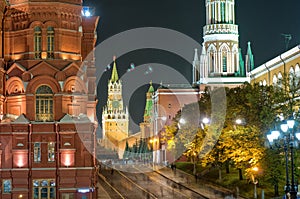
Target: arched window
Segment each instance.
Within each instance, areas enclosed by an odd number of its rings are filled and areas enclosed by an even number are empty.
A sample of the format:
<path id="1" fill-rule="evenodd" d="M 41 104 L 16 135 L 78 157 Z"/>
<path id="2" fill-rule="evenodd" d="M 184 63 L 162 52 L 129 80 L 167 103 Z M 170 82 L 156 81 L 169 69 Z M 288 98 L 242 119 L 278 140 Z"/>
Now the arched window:
<path id="1" fill-rule="evenodd" d="M 39 87 L 36 92 L 36 121 L 53 121 L 53 93 L 52 89 L 49 86 L 43 85 Z"/>
<path id="2" fill-rule="evenodd" d="M 280 71 L 278 74 L 278 86 L 281 87 L 282 87 L 283 83 L 283 77 Z"/>
<path id="3" fill-rule="evenodd" d="M 209 62 L 210 70 L 209 69 L 210 73 L 213 73 L 215 69 L 214 68 L 215 66 L 214 61 L 215 63 L 214 53 L 212 50 L 210 53 L 210 64 Z"/>
<path id="4" fill-rule="evenodd" d="M 291 65 L 289 72 L 289 83 L 290 87 L 294 87 L 291 89 L 294 89 L 297 82 L 296 83 L 296 78 L 294 69 Z"/>
<path id="5" fill-rule="evenodd" d="M 266 86 L 267 84 L 266 80 L 263 80 L 263 86 Z"/>
<path id="6" fill-rule="evenodd" d="M 41 41 L 42 43 L 41 38 L 41 28 L 38 26 L 34 28 L 34 47 L 35 57 L 36 59 L 40 59 L 41 57 L 41 49 L 42 51 L 41 47 L 42 45 Z"/>
<path id="7" fill-rule="evenodd" d="M 53 27 L 48 27 L 47 30 L 47 58 L 54 58 L 54 31 Z"/>
<path id="8" fill-rule="evenodd" d="M 298 64 L 295 66 L 295 74 L 297 78 L 300 78 L 300 68 Z"/>
<path id="9" fill-rule="evenodd" d="M 233 64 L 235 72 L 239 71 L 240 70 L 239 66 L 239 62 L 238 57 L 239 59 L 239 53 L 236 46 L 234 46 L 233 49 L 233 57 L 234 55 L 233 62 L 234 60 Z"/>

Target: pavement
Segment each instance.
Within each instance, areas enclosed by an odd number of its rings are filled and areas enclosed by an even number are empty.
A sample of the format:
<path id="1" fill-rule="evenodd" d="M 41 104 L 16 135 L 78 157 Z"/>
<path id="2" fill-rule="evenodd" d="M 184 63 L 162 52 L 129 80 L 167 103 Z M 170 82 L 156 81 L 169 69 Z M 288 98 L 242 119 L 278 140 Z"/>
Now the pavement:
<path id="1" fill-rule="evenodd" d="M 97 188 L 98 186 L 97 192 L 98 190 L 98 195 L 97 199 L 110 199 L 111 198 L 101 185 L 100 183 L 97 183 Z"/>
<path id="2" fill-rule="evenodd" d="M 197 179 L 192 175 L 182 171 L 178 169 L 172 169 L 168 167 L 158 167 L 160 168 L 155 171 L 163 176 L 181 185 L 210 199 L 218 199 L 222 198 L 227 199 L 247 199 L 238 195 L 237 190 L 231 190 L 208 182 L 203 179 Z M 110 197 L 100 184 L 98 182 L 98 198 L 96 199 L 109 199 Z"/>
<path id="3" fill-rule="evenodd" d="M 166 167 L 163 168 L 157 171 L 157 172 L 166 177 L 184 186 L 189 189 L 201 194 L 206 197 L 210 199 L 217 199 L 221 198 L 232 199 L 237 198 L 242 199 L 246 199 L 240 196 L 237 196 L 236 190 L 231 190 L 208 182 L 202 179 L 197 179 L 192 175 L 177 169 L 173 169 Z"/>

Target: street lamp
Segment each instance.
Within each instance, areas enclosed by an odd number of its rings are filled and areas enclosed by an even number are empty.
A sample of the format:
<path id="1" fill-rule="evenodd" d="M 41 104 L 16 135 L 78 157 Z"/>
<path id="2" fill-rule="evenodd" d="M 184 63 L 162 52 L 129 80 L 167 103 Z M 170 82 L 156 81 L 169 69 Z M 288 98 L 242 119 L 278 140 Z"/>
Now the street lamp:
<path id="1" fill-rule="evenodd" d="M 259 180 L 255 179 L 255 175 L 253 174 L 252 175 L 252 179 L 254 186 L 254 199 L 257 199 L 257 187 L 258 181 Z M 253 172 L 257 173 L 259 169 L 258 170 L 258 166 L 257 168 L 256 166 L 252 168 L 253 173 L 255 173 Z"/>
<path id="2" fill-rule="evenodd" d="M 152 156 L 153 160 L 153 166 L 154 168 L 154 164 L 156 161 L 156 150 L 158 150 L 157 144 L 159 143 L 159 139 L 156 137 L 153 138 L 149 140 L 150 144 L 152 144 L 152 149 L 153 153 L 152 154 L 153 158 Z"/>
<path id="3" fill-rule="evenodd" d="M 284 144 L 283 146 L 285 154 L 285 158 L 286 176 L 286 182 L 285 191 L 287 197 L 288 192 L 291 198 L 292 199 L 296 199 L 297 197 L 297 189 L 295 184 L 294 173 L 294 145 L 297 138 L 299 141 L 300 135 L 300 133 L 296 133 L 293 131 L 295 124 L 295 120 L 291 118 L 288 120 L 283 122 L 280 126 L 281 132 L 277 130 L 272 131 L 271 134 L 267 134 L 267 138 L 269 141 L 270 145 L 273 145 L 275 140 L 275 143 L 280 137 L 283 138 Z M 291 163 L 291 187 L 289 181 L 288 156 L 288 150 L 290 147 Z"/>

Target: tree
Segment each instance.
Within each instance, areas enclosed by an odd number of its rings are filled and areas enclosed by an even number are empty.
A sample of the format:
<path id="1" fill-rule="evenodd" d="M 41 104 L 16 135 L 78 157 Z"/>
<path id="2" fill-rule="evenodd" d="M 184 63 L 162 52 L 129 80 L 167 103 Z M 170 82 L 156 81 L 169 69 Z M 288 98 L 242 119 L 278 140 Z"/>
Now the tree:
<path id="1" fill-rule="evenodd" d="M 126 142 L 125 149 L 123 155 L 123 159 L 128 159 L 130 155 L 130 150 L 127 139 Z"/>
<path id="2" fill-rule="evenodd" d="M 193 173 L 196 174 L 196 164 L 199 158 L 204 156 L 212 150 L 219 136 L 222 129 L 223 125 L 222 123 L 225 117 L 225 112 L 224 107 L 226 107 L 224 101 L 222 104 L 219 96 L 223 94 L 224 96 L 222 96 L 225 100 L 225 92 L 222 93 L 222 89 L 216 89 L 212 91 L 206 89 L 202 95 L 201 99 L 198 103 L 194 103 L 184 106 L 180 112 L 176 116 L 172 124 L 165 127 L 165 132 L 163 135 L 164 139 L 167 143 L 168 148 L 167 149 L 173 153 L 175 157 L 179 157 L 183 154 L 193 161 L 194 167 Z M 210 114 L 212 123 L 206 128 L 200 125 L 200 119 L 206 116 Z M 211 102 L 216 105 L 213 107 L 211 106 Z"/>
<path id="3" fill-rule="evenodd" d="M 253 126 L 236 126 L 236 128 L 227 132 L 225 140 L 224 145 L 226 145 L 225 149 L 224 154 L 234 162 L 236 168 L 246 171 L 246 176 L 250 178 L 250 169 L 258 165 L 264 156 L 265 149 L 264 144 L 264 140 L 261 133 L 257 127 Z"/>
<path id="4" fill-rule="evenodd" d="M 279 196 L 279 190 L 278 192 L 279 182 L 282 181 L 283 181 L 283 176 L 284 176 L 282 171 L 284 163 L 283 164 L 284 161 L 281 155 L 281 150 L 278 148 L 272 148 L 274 149 L 267 148 L 264 156 L 261 165 L 263 172 L 263 180 L 271 183 L 274 187 L 274 196 Z"/>

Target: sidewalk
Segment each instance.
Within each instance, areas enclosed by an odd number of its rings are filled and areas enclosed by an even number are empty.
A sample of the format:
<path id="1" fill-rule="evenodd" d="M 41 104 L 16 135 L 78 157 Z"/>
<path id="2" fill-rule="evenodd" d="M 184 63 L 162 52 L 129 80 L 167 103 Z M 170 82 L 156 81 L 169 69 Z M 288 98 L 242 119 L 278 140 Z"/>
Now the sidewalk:
<path id="1" fill-rule="evenodd" d="M 111 198 L 101 185 L 102 184 L 98 183 L 97 184 L 98 191 L 97 189 L 98 193 L 98 194 L 97 197 L 98 195 L 97 199 L 110 199 Z"/>
<path id="2" fill-rule="evenodd" d="M 210 199 L 228 198 L 236 198 L 235 193 L 233 193 L 233 191 L 220 186 L 218 186 L 200 179 L 196 180 L 194 176 L 177 169 L 173 170 L 167 167 L 166 167 L 156 171 L 167 178 L 171 179 L 172 180 L 177 183 L 179 183 L 188 188 L 192 190 L 201 194 Z M 242 199 L 244 198 L 240 196 L 237 198 Z"/>

